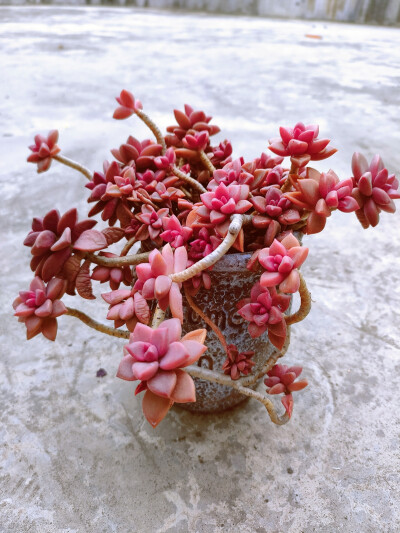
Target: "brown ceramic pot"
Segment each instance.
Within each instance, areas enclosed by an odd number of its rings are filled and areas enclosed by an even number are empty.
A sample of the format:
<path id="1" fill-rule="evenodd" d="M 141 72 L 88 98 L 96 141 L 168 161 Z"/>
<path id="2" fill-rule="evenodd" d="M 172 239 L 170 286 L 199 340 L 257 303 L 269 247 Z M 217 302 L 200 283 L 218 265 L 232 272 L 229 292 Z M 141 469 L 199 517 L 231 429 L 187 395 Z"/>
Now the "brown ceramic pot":
<path id="1" fill-rule="evenodd" d="M 269 341 L 266 333 L 255 339 L 251 338 L 247 329 L 248 323 L 237 312 L 236 304 L 240 300 L 250 296 L 251 287 L 259 280 L 260 274 L 252 272 L 246 269 L 246 265 L 252 254 L 237 253 L 225 255 L 214 267 L 210 274 L 212 281 L 212 286 L 210 290 L 201 289 L 195 298 L 196 303 L 204 313 L 216 323 L 224 335 L 228 344 L 235 344 L 240 351 L 247 351 L 252 350 L 256 353 L 253 359 L 257 364 L 253 367 L 253 374 L 257 373 L 272 356 L 278 356 L 278 351 Z M 244 401 L 246 397 L 230 387 L 195 378 L 196 392 L 196 403 L 179 404 L 183 408 L 193 412 L 206 413 L 215 412 L 231 408 Z M 205 343 L 209 349 L 197 364 L 221 373 L 226 355 L 217 337 L 194 310 L 190 308 L 184 297 L 184 318 L 183 329 L 184 333 L 200 328 L 206 328 L 208 331 Z M 256 387 L 257 382 L 251 386 Z"/>

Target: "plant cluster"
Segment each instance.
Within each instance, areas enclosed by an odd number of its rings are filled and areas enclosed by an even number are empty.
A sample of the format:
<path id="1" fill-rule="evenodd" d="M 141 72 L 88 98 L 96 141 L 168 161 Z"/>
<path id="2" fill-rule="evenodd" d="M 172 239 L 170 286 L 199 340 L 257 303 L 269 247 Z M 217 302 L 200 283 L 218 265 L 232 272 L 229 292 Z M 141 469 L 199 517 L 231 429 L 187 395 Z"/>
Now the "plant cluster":
<path id="1" fill-rule="evenodd" d="M 114 118 L 121 120 L 136 114 L 150 129 L 156 138 L 140 141 L 132 136 L 112 152 L 113 160 L 104 162 L 102 170 L 93 172 L 61 154 L 56 129 L 46 136 L 36 135 L 28 161 L 36 164 L 38 173 L 47 171 L 54 160 L 76 169 L 88 179 L 89 219 L 80 220 L 74 207 L 62 215 L 55 209 L 34 220 L 24 243 L 31 251 L 31 268 L 35 276 L 28 290 L 21 291 L 14 303 L 15 314 L 26 327 L 28 340 L 41 333 L 52 341 L 56 338 L 58 317 L 64 314 L 75 316 L 96 330 L 129 340 L 116 374 L 121 379 L 139 382 L 135 394 L 145 391 L 142 406 L 147 419 L 154 427 L 164 418 L 173 403 L 195 402 L 196 398 L 193 376 L 230 386 L 264 404 L 274 422 L 281 424 L 289 419 L 293 406 L 292 392 L 304 388 L 308 381 L 295 382 L 302 368 L 275 364 L 287 342 L 288 326 L 303 319 L 310 309 L 310 296 L 299 269 L 307 258 L 308 248 L 302 246 L 300 236 L 321 232 L 333 211 L 354 212 L 364 228 L 378 225 L 380 211 L 395 212 L 394 200 L 400 197 L 398 180 L 388 171 L 378 155 L 369 164 L 362 154 L 354 153 L 351 176 L 341 179 L 332 171 L 321 173 L 309 165 L 336 153 L 328 139 L 320 139 L 318 126 L 299 123 L 292 128 L 280 128 L 280 138 L 271 140 L 268 148 L 273 155 L 264 153 L 254 160 L 233 159 L 231 142 L 213 143 L 211 139 L 220 130 L 204 112 L 185 105 L 184 110 L 174 110 L 176 123 L 168 127 L 165 136 L 143 111 L 141 102 L 124 89 L 118 98 Z M 254 369 L 253 352 L 226 342 L 222 331 L 196 304 L 196 295 L 201 290 L 212 291 L 210 272 L 217 261 L 232 252 L 251 253 L 247 268 L 256 273 L 258 279 L 247 297 L 237 302 L 238 313 L 248 325 L 249 337 L 265 335 L 278 351 L 249 382 Z M 227 356 L 221 373 L 195 366 L 206 350 L 206 329 L 191 331 L 182 337 L 183 299 L 216 334 Z M 110 286 L 101 296 L 109 306 L 106 318 L 113 323 L 113 327 L 100 324 L 78 310 L 66 307 L 61 300 L 63 293 L 93 300 L 92 281 Z M 278 416 L 267 394 L 283 394 L 284 415 Z M 292 294 L 300 292 L 301 306 L 296 313 L 287 316 Z M 266 392 L 257 392 L 248 386 L 264 375 Z M 119 254 L 106 251 L 115 243 L 122 243 Z M 95 229 L 97 214 L 106 225 L 104 229 Z"/>

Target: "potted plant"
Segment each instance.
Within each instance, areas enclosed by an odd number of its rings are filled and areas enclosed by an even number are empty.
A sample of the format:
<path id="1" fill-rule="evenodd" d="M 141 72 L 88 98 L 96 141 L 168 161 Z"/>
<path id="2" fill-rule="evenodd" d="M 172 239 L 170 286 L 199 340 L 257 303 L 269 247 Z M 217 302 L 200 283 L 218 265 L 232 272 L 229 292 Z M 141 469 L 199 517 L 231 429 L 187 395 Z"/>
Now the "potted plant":
<path id="1" fill-rule="evenodd" d="M 111 150 L 114 160 L 105 162 L 102 171 L 92 172 L 61 154 L 56 129 L 46 136 L 36 135 L 28 161 L 37 164 L 37 172 L 47 171 L 54 160 L 77 170 L 87 178 L 89 218 L 81 221 L 74 207 L 62 215 L 54 208 L 42 218 L 34 218 L 24 244 L 31 249 L 34 278 L 28 289 L 20 292 L 14 303 L 15 315 L 25 324 L 28 340 L 41 333 L 51 341 L 57 337 L 57 318 L 64 314 L 74 316 L 100 332 L 127 340 L 121 362 L 115 368 L 117 377 L 129 381 L 139 381 L 134 394 L 143 393 L 142 407 L 145 416 L 154 428 L 165 416 L 174 403 L 199 411 L 216 411 L 235 405 L 247 397 L 255 398 L 265 406 L 273 423 L 282 424 L 289 420 L 293 407 L 293 392 L 304 388 L 308 381 L 298 379 L 302 369 L 276 363 L 288 348 L 290 325 L 303 320 L 310 310 L 311 298 L 299 268 L 307 258 L 308 248 L 302 246 L 301 235 L 321 232 L 333 211 L 354 212 L 365 229 L 378 224 L 380 211 L 395 212 L 394 200 L 400 197 L 398 180 L 388 172 L 378 155 L 369 164 L 362 154 L 354 153 L 352 161 L 352 176 L 342 180 L 332 171 L 320 173 L 311 166 L 313 162 L 328 158 L 336 152 L 329 140 L 318 138 L 318 126 L 298 124 L 293 128 L 280 128 L 280 138 L 270 141 L 269 152 L 249 162 L 232 158 L 232 145 L 226 140 L 214 146 L 209 139 L 220 131 L 206 114 L 185 104 L 184 111 L 174 110 L 176 122 L 163 134 L 142 109 L 142 104 L 128 91 L 122 90 L 113 118 L 122 120 L 136 114 L 153 132 L 155 140 L 139 141 L 131 136 L 119 148 Z M 66 306 L 61 299 L 65 293 L 93 300 L 92 281 L 110 285 L 101 296 L 108 306 L 107 318 L 114 327 L 97 322 L 81 311 Z M 269 396 L 281 393 L 285 413 L 279 416 Z M 290 312 L 292 295 L 300 292 L 300 307 L 295 313 Z M 108 225 L 102 230 L 94 229 L 96 214 Z M 254 389 L 263 377 L 266 387 L 263 392 Z M 291 160 L 289 169 L 282 164 L 285 158 Z"/>

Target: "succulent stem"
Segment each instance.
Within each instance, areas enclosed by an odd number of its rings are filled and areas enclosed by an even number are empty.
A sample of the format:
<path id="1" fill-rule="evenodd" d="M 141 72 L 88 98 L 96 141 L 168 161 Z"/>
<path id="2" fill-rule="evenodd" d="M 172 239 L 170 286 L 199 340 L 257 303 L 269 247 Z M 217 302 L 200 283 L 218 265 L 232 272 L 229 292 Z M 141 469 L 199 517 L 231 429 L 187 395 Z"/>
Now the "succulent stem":
<path id="1" fill-rule="evenodd" d="M 250 386 L 254 384 L 270 370 L 271 370 L 276 363 L 278 359 L 284 356 L 287 351 L 289 347 L 290 341 L 290 328 L 288 328 L 286 339 L 282 350 L 277 350 L 272 354 L 259 371 L 253 372 L 247 376 L 240 377 L 237 381 L 246 387 Z"/>
<path id="2" fill-rule="evenodd" d="M 111 336 L 122 338 L 129 339 L 130 332 L 116 329 L 102 324 L 96 321 L 84 313 L 78 310 L 73 308 L 67 307 L 67 311 L 66 315 L 73 316 L 77 318 L 90 327 L 96 330 Z"/>
<path id="3" fill-rule="evenodd" d="M 152 121 L 148 115 L 141 110 L 136 108 L 135 112 L 138 117 L 146 124 L 153 133 L 155 136 L 157 141 L 162 147 L 162 152 L 164 155 L 167 149 L 165 141 L 161 131 L 156 124 Z"/>
<path id="4" fill-rule="evenodd" d="M 66 157 L 62 156 L 58 154 L 58 155 L 53 156 L 53 159 L 80 172 L 90 181 L 92 180 L 92 174 L 89 169 L 88 169 L 82 165 Z"/>
<path id="5" fill-rule="evenodd" d="M 215 170 L 216 170 L 210 159 L 203 150 L 200 150 L 199 152 L 199 156 L 202 162 L 206 168 L 207 168 L 211 175 L 212 176 Z"/>
<path id="6" fill-rule="evenodd" d="M 191 365 L 185 368 L 185 371 L 189 373 L 193 377 L 199 378 L 233 388 L 243 395 L 254 398 L 265 406 L 272 422 L 278 425 L 283 425 L 289 421 L 289 417 L 286 413 L 280 416 L 278 415 L 272 402 L 266 395 L 244 386 L 239 382 L 233 380 L 229 377 L 223 374 L 203 368 Z"/>
<path id="7" fill-rule="evenodd" d="M 109 258 L 99 255 L 92 253 L 86 253 L 85 258 L 98 265 L 110 267 L 118 267 L 128 265 L 135 265 L 141 263 L 147 262 L 149 257 L 150 252 L 143 252 L 145 253 L 136 254 L 120 257 L 115 257 Z"/>
<path id="8" fill-rule="evenodd" d="M 299 310 L 295 313 L 289 316 L 285 317 L 286 324 L 289 325 L 302 321 L 309 313 L 311 308 L 311 295 L 307 287 L 304 279 L 301 273 L 299 271 L 300 279 L 300 283 L 299 292 L 301 300 L 300 306 Z"/>
<path id="9" fill-rule="evenodd" d="M 192 297 L 185 288 L 184 290 L 187 301 L 189 305 L 203 320 L 214 332 L 219 340 L 226 354 L 228 355 L 228 346 L 225 338 L 221 331 L 215 323 L 199 308 Z"/>
<path id="10" fill-rule="evenodd" d="M 120 256 L 126 256 L 129 251 L 136 242 L 136 237 L 134 236 L 128 240 L 123 249 L 121 252 Z"/>
<path id="11" fill-rule="evenodd" d="M 207 191 L 198 181 L 192 178 L 183 172 L 178 168 L 174 165 L 171 168 L 172 172 L 183 181 L 187 183 L 197 190 L 201 193 L 206 193 Z"/>
<path id="12" fill-rule="evenodd" d="M 165 311 L 164 311 L 157 305 L 154 311 L 152 319 L 151 326 L 155 330 L 164 319 L 165 317 Z"/>
<path id="13" fill-rule="evenodd" d="M 214 264 L 225 255 L 234 243 L 243 225 L 243 215 L 235 214 L 232 217 L 228 232 L 221 244 L 211 253 L 190 267 L 181 272 L 169 275 L 173 282 L 182 282 L 187 280 L 198 274 L 202 271 L 208 268 Z"/>
<path id="14" fill-rule="evenodd" d="M 282 193 L 284 193 L 288 191 L 293 184 L 293 182 L 291 178 L 291 175 L 293 175 L 297 176 L 298 167 L 294 164 L 292 162 L 291 167 L 288 176 L 286 180 L 281 188 Z"/>

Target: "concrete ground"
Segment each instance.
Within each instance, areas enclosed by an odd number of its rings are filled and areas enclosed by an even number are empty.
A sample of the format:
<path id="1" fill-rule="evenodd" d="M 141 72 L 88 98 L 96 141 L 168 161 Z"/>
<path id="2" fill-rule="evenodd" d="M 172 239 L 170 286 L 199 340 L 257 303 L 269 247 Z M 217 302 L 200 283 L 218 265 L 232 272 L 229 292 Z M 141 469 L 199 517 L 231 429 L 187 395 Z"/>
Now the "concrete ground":
<path id="1" fill-rule="evenodd" d="M 167 13 L 113 8 L 0 8 L 0 69 L 1 267 L 0 451 L 0 532 L 5 533 L 199 532 L 268 533 L 398 532 L 400 520 L 399 483 L 400 262 L 400 216 L 384 214 L 378 229 L 364 231 L 354 216 L 334 213 L 323 233 L 305 240 L 311 251 L 303 272 L 313 296 L 314 306 L 307 320 L 293 328 L 287 364 L 302 364 L 311 386 L 296 395 L 293 420 L 283 428 L 273 426 L 261 404 L 251 401 L 230 412 L 202 417 L 175 409 L 155 431 L 144 420 L 131 385 L 114 378 L 123 342 L 86 329 L 72 317 L 61 317 L 55 344 L 38 337 L 26 343 L 23 328 L 12 315 L 11 303 L 18 291 L 29 286 L 29 250 L 21 245 L 33 216 L 42 214 L 55 205 L 62 211 L 75 205 L 83 218 L 87 207 L 82 177 L 54 163 L 50 172 L 39 176 L 25 160 L 34 134 L 58 127 L 63 153 L 95 170 L 130 133 L 142 138 L 148 134 L 136 120 L 113 122 L 114 97 L 125 87 L 141 98 L 146 109 L 163 128 L 173 121 L 171 109 L 187 102 L 212 114 L 235 149 L 249 159 L 266 149 L 268 138 L 275 136 L 279 125 L 291 125 L 300 120 L 320 123 L 322 136 L 330 137 L 340 152 L 316 168 L 332 168 L 343 178 L 349 176 L 352 151 L 362 151 L 369 158 L 379 152 L 392 173 L 400 170 L 400 54 L 400 30 L 345 25 Z M 105 306 L 99 301 L 71 303 L 104 321 Z M 106 378 L 95 378 L 100 366 L 108 371 Z M 322 39 L 308 39 L 305 34 L 318 34 Z"/>

